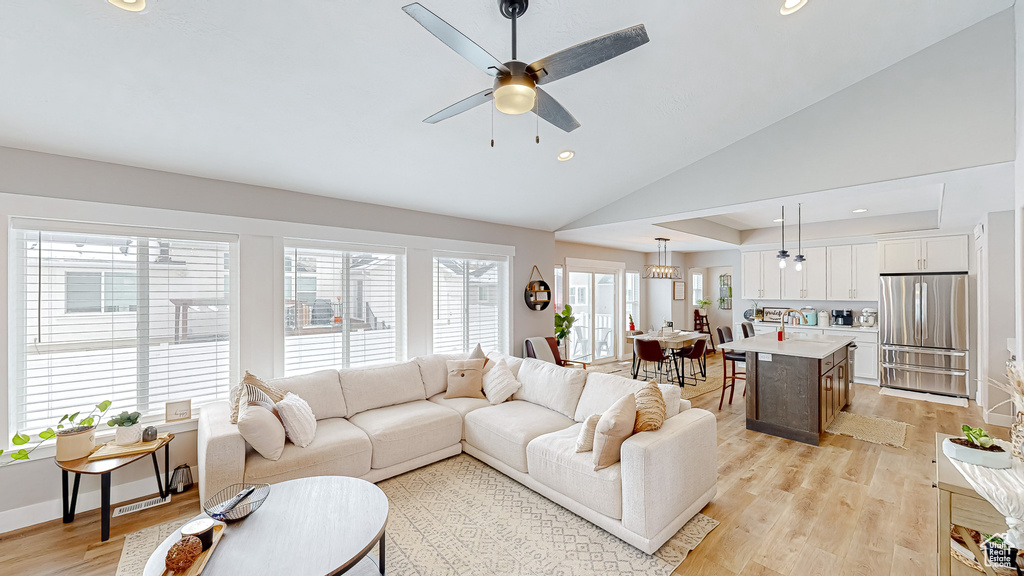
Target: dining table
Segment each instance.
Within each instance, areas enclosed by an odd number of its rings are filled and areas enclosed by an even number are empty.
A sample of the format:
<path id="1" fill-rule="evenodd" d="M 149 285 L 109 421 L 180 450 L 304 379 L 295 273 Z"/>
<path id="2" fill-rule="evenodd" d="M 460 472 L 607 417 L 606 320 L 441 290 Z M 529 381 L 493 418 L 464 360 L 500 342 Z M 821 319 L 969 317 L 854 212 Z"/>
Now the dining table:
<path id="1" fill-rule="evenodd" d="M 634 340 L 653 340 L 658 342 L 663 349 L 677 350 L 691 346 L 698 340 L 707 339 L 710 335 L 706 333 L 691 331 L 673 331 L 668 333 L 638 334 L 629 337 Z M 638 376 L 640 365 L 634 346 L 631 373 L 634 380 Z M 673 363 L 680 362 L 680 360 L 677 356 L 673 355 Z M 677 366 L 674 366 L 678 374 L 681 374 Z"/>

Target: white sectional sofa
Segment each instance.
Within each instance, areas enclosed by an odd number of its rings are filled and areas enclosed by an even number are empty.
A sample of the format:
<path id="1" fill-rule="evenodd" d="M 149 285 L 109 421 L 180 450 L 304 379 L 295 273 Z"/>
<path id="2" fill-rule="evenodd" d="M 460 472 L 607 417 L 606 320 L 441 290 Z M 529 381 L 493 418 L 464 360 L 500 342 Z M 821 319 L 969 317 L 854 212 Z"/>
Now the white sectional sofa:
<path id="1" fill-rule="evenodd" d="M 635 433 L 621 447 L 621 462 L 594 472 L 593 453 L 575 453 L 576 437 L 587 416 L 605 411 L 622 396 L 633 392 L 643 383 L 618 376 L 564 368 L 537 360 L 490 354 L 493 359 L 504 357 L 523 386 L 510 400 L 493 406 L 485 399 L 461 398 L 445 399 L 448 359 L 463 359 L 466 355 L 433 355 L 383 367 L 323 371 L 297 377 L 274 379 L 270 384 L 306 399 L 318 421 L 315 440 L 304 449 L 288 443 L 279 461 L 269 461 L 248 446 L 229 417 L 230 409 L 226 401 L 202 407 L 198 436 L 200 497 L 204 498 L 235 482 L 277 482 L 305 476 L 336 475 L 359 477 L 375 483 L 464 451 L 647 553 L 653 553 L 689 519 L 711 501 L 716 493 L 717 457 L 716 418 L 708 411 L 691 408 L 674 385 L 661 385 L 670 416 L 659 431 Z"/>

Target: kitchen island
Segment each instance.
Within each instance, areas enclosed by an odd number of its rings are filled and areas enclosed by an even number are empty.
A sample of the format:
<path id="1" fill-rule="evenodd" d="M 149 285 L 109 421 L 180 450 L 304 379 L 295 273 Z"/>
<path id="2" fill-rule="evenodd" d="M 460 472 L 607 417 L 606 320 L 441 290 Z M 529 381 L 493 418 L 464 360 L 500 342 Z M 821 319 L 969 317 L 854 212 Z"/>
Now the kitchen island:
<path id="1" fill-rule="evenodd" d="M 721 344 L 721 348 L 746 353 L 746 428 L 818 446 L 822 436 L 837 414 L 851 402 L 850 367 L 854 336 L 834 334 L 787 334 L 786 340 L 779 342 L 776 334 L 766 334 Z"/>

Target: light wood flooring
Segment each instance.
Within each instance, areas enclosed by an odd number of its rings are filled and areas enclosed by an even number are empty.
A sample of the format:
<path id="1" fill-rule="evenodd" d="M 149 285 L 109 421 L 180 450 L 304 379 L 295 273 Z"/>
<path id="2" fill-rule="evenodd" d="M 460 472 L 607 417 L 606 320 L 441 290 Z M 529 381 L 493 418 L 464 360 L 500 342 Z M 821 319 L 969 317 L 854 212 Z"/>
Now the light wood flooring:
<path id="1" fill-rule="evenodd" d="M 936 491 L 934 487 L 934 432 L 956 433 L 962 423 L 981 423 L 980 411 L 975 405 L 968 409 L 880 396 L 876 387 L 857 384 L 852 412 L 900 420 L 911 424 L 906 450 L 876 445 L 846 437 L 829 435 L 819 448 L 745 430 L 744 407 L 739 384 L 733 404 L 718 412 L 718 391 L 692 399 L 693 405 L 713 412 L 718 416 L 719 486 L 717 498 L 702 511 L 721 523 L 676 571 L 677 575 L 723 576 L 828 575 L 931 575 L 936 573 Z M 112 520 L 110 541 L 99 543 L 99 511 L 79 513 L 74 523 L 66 525 L 57 520 L 0 535 L 0 574 L 41 575 L 109 576 L 115 573 L 125 536 L 133 531 L 172 520 L 186 521 L 200 511 L 195 488 L 167 505 Z M 721 374 L 720 354 L 709 358 L 709 375 L 716 378 Z M 991 426 L 992 433 L 1006 439 L 1009 430 Z"/>

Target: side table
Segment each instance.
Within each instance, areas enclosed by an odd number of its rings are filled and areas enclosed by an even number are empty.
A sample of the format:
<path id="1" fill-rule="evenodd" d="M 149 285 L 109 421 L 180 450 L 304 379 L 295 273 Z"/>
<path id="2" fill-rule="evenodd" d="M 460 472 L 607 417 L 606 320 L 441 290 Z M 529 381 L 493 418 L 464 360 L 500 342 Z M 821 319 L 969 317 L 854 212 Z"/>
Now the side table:
<path id="1" fill-rule="evenodd" d="M 169 444 L 174 438 L 174 434 L 169 434 L 166 438 L 146 452 L 119 457 L 96 460 L 91 460 L 87 457 L 66 461 L 54 461 L 62 470 L 62 483 L 63 523 L 71 523 L 74 519 L 81 474 L 101 475 L 101 541 L 109 540 L 110 516 L 110 476 L 112 471 L 151 455 L 160 496 L 164 498 L 169 492 Z M 161 477 L 156 453 L 160 448 L 164 448 L 164 478 Z M 69 495 L 69 472 L 74 474 L 73 487 Z"/>
<path id="2" fill-rule="evenodd" d="M 1004 517 L 986 500 L 979 495 L 942 452 L 942 440 L 954 436 L 936 433 L 936 457 L 938 500 L 937 542 L 939 555 L 938 564 L 938 573 L 942 576 L 948 576 L 954 573 L 976 574 L 951 558 L 950 545 L 950 527 L 954 527 L 965 541 L 968 547 L 984 570 L 987 576 L 996 576 L 991 567 L 985 565 L 983 554 L 968 533 L 968 529 L 990 534 L 1002 533 L 1008 530 Z"/>

